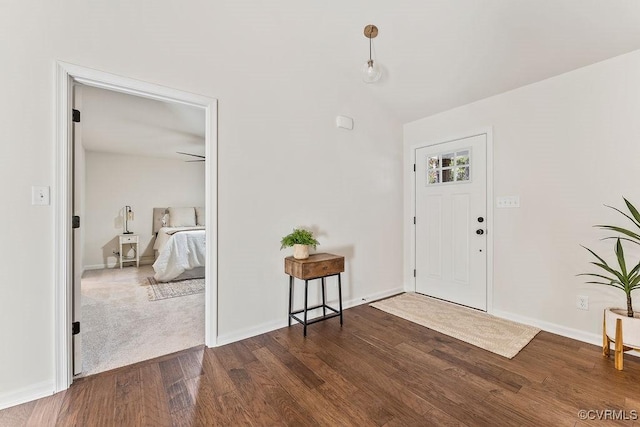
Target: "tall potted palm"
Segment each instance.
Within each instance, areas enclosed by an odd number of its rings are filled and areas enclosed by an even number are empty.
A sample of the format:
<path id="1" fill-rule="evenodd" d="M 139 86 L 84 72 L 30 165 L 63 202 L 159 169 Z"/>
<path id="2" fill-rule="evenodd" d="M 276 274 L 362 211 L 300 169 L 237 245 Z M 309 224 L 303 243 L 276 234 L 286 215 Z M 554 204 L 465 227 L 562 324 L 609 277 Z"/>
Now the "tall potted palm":
<path id="1" fill-rule="evenodd" d="M 626 316 L 630 318 L 634 317 L 632 301 L 632 291 L 636 289 L 640 288 L 640 262 L 634 266 L 631 270 L 628 270 L 626 263 L 623 246 L 620 238 L 617 238 L 614 250 L 618 265 L 616 266 L 611 266 L 602 258 L 590 249 L 585 247 L 598 261 L 590 263 L 604 270 L 603 274 L 593 273 L 584 273 L 580 275 L 596 277 L 596 280 L 585 282 L 592 284 L 599 284 L 613 287 L 621 290 L 625 293 L 627 303 L 626 312 Z"/>
<path id="2" fill-rule="evenodd" d="M 609 356 L 611 340 L 615 342 L 615 369 L 623 370 L 623 351 L 640 348 L 640 316 L 636 315 L 633 309 L 632 292 L 640 287 L 640 261 L 630 268 L 625 257 L 623 241 L 640 244 L 640 233 L 621 227 L 612 225 L 595 225 L 599 228 L 616 232 L 623 235 L 615 237 L 614 251 L 617 265 L 611 265 L 592 250 L 585 247 L 597 260 L 590 263 L 599 268 L 599 273 L 584 273 L 580 275 L 593 277 L 588 283 L 610 286 L 619 289 L 625 293 L 627 305 L 626 309 L 616 308 L 608 308 L 604 309 L 603 330 L 603 356 Z M 627 218 L 640 230 L 640 213 L 628 200 L 624 199 L 629 214 L 614 207 L 608 206 L 620 213 Z"/>

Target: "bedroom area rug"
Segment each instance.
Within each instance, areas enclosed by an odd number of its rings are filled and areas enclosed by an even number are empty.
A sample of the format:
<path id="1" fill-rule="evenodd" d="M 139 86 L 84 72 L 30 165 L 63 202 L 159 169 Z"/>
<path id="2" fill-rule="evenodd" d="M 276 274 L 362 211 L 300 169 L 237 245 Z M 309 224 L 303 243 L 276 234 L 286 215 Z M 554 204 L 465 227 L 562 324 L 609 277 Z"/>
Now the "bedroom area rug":
<path id="1" fill-rule="evenodd" d="M 415 293 L 407 293 L 372 303 L 370 306 L 418 324 L 510 359 L 517 355 L 535 336 L 541 330 L 536 328 L 496 317 L 483 312 Z"/>
<path id="2" fill-rule="evenodd" d="M 153 276 L 147 277 L 149 283 L 148 292 L 149 301 L 156 301 L 171 298 L 173 298 L 205 292 L 205 282 L 204 278 L 189 279 L 177 281 L 163 282 L 157 282 Z"/>
<path id="3" fill-rule="evenodd" d="M 197 292 L 177 297 L 173 296 L 151 301 L 148 296 L 152 293 L 148 278 L 154 274 L 151 265 L 144 265 L 139 268 L 131 267 L 86 271 L 82 279 L 82 353 L 83 363 L 82 377 L 138 362 L 204 344 L 204 331 L 205 305 L 204 292 Z"/>

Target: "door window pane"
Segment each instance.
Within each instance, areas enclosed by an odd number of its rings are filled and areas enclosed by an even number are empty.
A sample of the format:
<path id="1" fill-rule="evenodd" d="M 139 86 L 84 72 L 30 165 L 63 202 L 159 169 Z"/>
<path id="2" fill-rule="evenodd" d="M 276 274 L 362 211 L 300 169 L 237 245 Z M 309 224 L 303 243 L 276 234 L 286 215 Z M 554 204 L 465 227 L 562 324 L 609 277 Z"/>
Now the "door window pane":
<path id="1" fill-rule="evenodd" d="M 461 167 L 457 167 L 456 170 L 456 181 L 468 181 L 469 179 L 469 168 L 468 166 L 465 166 Z"/>
<path id="2" fill-rule="evenodd" d="M 428 173 L 428 184 L 435 184 L 440 182 L 439 178 L 439 174 L 440 172 L 436 170 L 430 170 Z"/>
<path id="3" fill-rule="evenodd" d="M 442 167 L 449 167 L 453 166 L 455 155 L 454 153 L 447 153 L 441 155 L 441 159 Z"/>
<path id="4" fill-rule="evenodd" d="M 440 164 L 438 156 L 432 156 L 434 157 L 429 157 L 428 162 L 428 167 L 429 169 L 433 169 L 438 168 Z"/>
<path id="5" fill-rule="evenodd" d="M 456 165 L 468 165 L 469 163 L 469 152 L 468 150 L 464 150 L 457 153 L 456 154 Z"/>

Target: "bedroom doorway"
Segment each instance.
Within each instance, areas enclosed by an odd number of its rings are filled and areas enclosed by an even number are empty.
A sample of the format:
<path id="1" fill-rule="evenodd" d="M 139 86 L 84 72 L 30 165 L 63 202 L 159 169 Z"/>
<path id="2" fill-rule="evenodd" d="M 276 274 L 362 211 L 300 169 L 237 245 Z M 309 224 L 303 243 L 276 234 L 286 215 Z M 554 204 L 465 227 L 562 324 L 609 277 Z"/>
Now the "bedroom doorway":
<path id="1" fill-rule="evenodd" d="M 74 241 L 81 234 L 80 256 L 74 251 L 74 266 L 80 257 L 82 262 L 74 274 L 81 277 L 74 284 L 75 295 L 80 285 L 81 295 L 75 306 L 80 306 L 81 334 L 82 346 L 74 346 L 74 376 L 87 376 L 204 344 L 204 291 L 206 250 L 205 229 L 206 220 L 205 199 L 204 112 L 200 108 L 150 99 L 74 83 L 75 110 L 80 111 L 80 122 L 74 121 L 74 191 L 81 206 L 74 214 L 82 218 L 82 226 L 74 231 Z"/>
<path id="2" fill-rule="evenodd" d="M 60 154 L 57 160 L 56 227 L 56 362 L 56 391 L 64 390 L 73 382 L 74 363 L 82 363 L 74 357 L 81 343 L 79 339 L 82 335 L 82 321 L 78 304 L 79 286 L 74 286 L 74 259 L 74 248 L 74 237 L 82 227 L 82 217 L 80 217 L 81 228 L 74 228 L 70 217 L 79 213 L 78 208 L 82 203 L 74 205 L 74 160 L 74 122 L 78 113 L 73 112 L 74 94 L 73 87 L 78 84 L 84 87 L 97 88 L 142 98 L 160 101 L 168 104 L 183 105 L 200 109 L 205 116 L 204 143 L 204 194 L 204 216 L 207 226 L 203 231 L 208 244 L 204 261 L 206 272 L 204 283 L 204 344 L 210 347 L 216 345 L 217 325 L 217 245 L 216 241 L 217 219 L 217 187 L 216 182 L 217 154 L 217 100 L 179 91 L 60 62 L 58 66 L 57 142 L 56 151 Z M 123 218 L 130 218 L 126 210 Z"/>

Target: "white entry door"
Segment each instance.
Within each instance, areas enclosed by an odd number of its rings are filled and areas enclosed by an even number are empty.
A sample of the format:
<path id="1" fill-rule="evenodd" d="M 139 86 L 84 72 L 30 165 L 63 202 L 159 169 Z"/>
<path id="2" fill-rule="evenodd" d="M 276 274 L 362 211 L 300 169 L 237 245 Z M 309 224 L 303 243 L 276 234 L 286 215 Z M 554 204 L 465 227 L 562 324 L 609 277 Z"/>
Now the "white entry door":
<path id="1" fill-rule="evenodd" d="M 486 160 L 486 134 L 480 135 L 416 149 L 415 195 L 416 201 L 415 208 L 416 292 L 486 311 L 487 299 L 486 189 L 487 185 Z"/>

